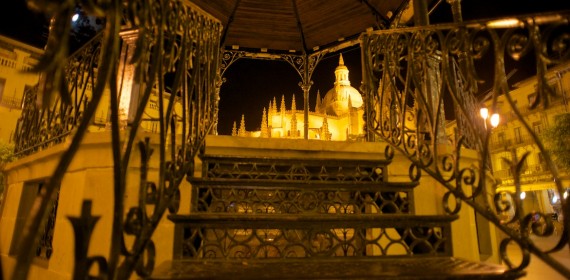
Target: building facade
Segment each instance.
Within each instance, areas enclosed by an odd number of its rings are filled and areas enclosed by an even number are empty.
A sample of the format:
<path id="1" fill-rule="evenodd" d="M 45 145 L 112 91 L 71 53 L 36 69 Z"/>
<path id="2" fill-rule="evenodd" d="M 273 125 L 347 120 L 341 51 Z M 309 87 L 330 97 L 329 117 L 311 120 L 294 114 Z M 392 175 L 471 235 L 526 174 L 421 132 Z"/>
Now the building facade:
<path id="1" fill-rule="evenodd" d="M 527 212 L 540 211 L 546 213 L 561 214 L 560 200 L 567 197 L 567 193 L 558 194 L 552 176 L 543 154 L 532 138 L 531 131 L 535 133 L 546 145 L 548 151 L 548 141 L 544 132 L 554 125 L 559 115 L 569 113 L 570 67 L 568 63 L 549 70 L 545 78 L 548 88 L 552 90 L 552 94 L 548 94 L 551 104 L 550 108 L 544 109 L 540 106 L 532 107 L 538 95 L 537 90 L 539 81 L 535 77 L 524 80 L 514 85 L 514 89 L 510 93 L 511 98 L 521 114 L 531 124 L 530 132 L 518 119 L 515 113 L 508 105 L 508 101 L 504 95 L 499 97 L 497 109 L 501 120 L 499 125 L 493 131 L 490 141 L 491 158 L 494 174 L 498 180 L 497 191 L 509 191 L 514 193 L 515 189 L 514 175 L 510 163 L 521 159 L 523 155 L 528 153 L 520 176 L 523 205 Z M 570 187 L 570 179 L 568 171 L 559 166 L 559 172 L 561 172 L 565 188 Z"/>
<path id="2" fill-rule="evenodd" d="M 11 142 L 12 140 L 17 120 L 22 112 L 24 93 L 37 84 L 39 77 L 38 73 L 31 72 L 32 68 L 38 63 L 40 57 L 43 53 L 43 50 L 37 48 L 12 39 L 4 36 L 0 36 L 0 118 L 1 122 L 0 129 L 0 141 L 6 142 Z"/>

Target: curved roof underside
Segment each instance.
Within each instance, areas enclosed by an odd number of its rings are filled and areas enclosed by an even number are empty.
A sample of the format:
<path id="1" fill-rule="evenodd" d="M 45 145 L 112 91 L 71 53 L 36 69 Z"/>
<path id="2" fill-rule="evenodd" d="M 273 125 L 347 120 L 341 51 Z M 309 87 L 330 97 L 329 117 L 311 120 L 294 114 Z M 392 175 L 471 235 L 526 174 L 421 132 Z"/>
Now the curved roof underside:
<path id="1" fill-rule="evenodd" d="M 308 53 L 321 48 L 355 37 L 370 28 L 377 29 L 384 29 L 388 27 L 394 15 L 405 9 L 409 0 L 190 0 L 195 4 L 221 21 L 224 27 L 222 42 L 225 47 L 229 48 L 237 46 L 241 49 L 265 49 L 273 51 L 299 51 Z"/>

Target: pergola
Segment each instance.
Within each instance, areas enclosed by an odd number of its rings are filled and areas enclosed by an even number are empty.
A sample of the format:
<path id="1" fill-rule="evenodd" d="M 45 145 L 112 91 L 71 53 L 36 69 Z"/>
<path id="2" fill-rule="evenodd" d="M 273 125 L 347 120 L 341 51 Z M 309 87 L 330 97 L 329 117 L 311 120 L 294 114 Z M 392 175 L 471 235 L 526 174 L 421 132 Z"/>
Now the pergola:
<path id="1" fill-rule="evenodd" d="M 241 58 L 280 60 L 288 62 L 297 72 L 301 79 L 299 85 L 303 91 L 304 101 L 304 138 L 308 138 L 309 91 L 312 84 L 311 77 L 316 66 L 325 55 L 360 43 L 359 37 L 362 32 L 387 29 L 393 26 L 408 24 L 414 11 L 410 0 L 391 0 L 387 1 L 377 0 L 343 0 L 337 1 L 315 0 L 302 1 L 294 0 L 277 0 L 273 1 L 251 0 L 211 1 L 200 0 L 192 2 L 221 21 L 224 27 L 221 39 L 222 52 L 221 76 L 232 63 Z M 424 10 L 434 1 L 417 1 Z"/>

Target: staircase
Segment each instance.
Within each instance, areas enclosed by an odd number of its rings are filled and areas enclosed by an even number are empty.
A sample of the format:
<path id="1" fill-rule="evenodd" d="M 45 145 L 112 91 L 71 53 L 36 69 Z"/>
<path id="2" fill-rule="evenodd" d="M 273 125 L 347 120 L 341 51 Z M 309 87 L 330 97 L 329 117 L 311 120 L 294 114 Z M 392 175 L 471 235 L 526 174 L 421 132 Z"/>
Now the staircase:
<path id="1" fill-rule="evenodd" d="M 293 140 L 269 140 L 229 137 L 209 137 L 201 161 L 202 168 L 201 177 L 192 178 L 191 214 L 168 216 L 175 224 L 174 259 L 157 266 L 152 279 L 446 279 L 514 279 L 521 277 L 522 273 L 507 272 L 500 266 L 465 261 L 452 257 L 451 223 L 457 216 L 426 216 L 414 215 L 413 190 L 415 183 L 390 181 L 388 177 L 389 160 L 380 151 L 384 151 L 382 143 L 358 143 Z"/>

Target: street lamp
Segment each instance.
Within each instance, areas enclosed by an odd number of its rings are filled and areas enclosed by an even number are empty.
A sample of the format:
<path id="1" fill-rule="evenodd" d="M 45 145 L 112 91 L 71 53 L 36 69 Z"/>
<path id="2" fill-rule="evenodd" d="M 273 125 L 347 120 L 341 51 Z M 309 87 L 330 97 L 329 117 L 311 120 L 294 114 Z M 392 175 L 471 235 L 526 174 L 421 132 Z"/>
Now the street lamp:
<path id="1" fill-rule="evenodd" d="M 486 108 L 484 107 L 480 109 L 480 116 L 483 118 L 484 122 L 485 129 L 487 129 L 487 119 L 489 119 L 489 110 Z M 490 123 L 493 128 L 496 128 L 498 125 L 500 121 L 500 118 L 498 113 L 495 113 L 490 116 Z"/>
<path id="2" fill-rule="evenodd" d="M 480 109 L 480 116 L 483 118 L 484 122 L 484 127 L 486 131 L 487 129 L 487 123 L 488 113 L 489 113 L 488 109 L 483 107 L 483 108 Z"/>
<path id="3" fill-rule="evenodd" d="M 480 110 L 480 114 L 482 118 L 486 121 L 488 117 L 488 114 L 489 112 L 487 108 L 481 108 Z"/>
<path id="4" fill-rule="evenodd" d="M 495 128 L 499 125 L 500 119 L 499 114 L 495 113 L 491 115 L 490 122 L 492 127 Z"/>

